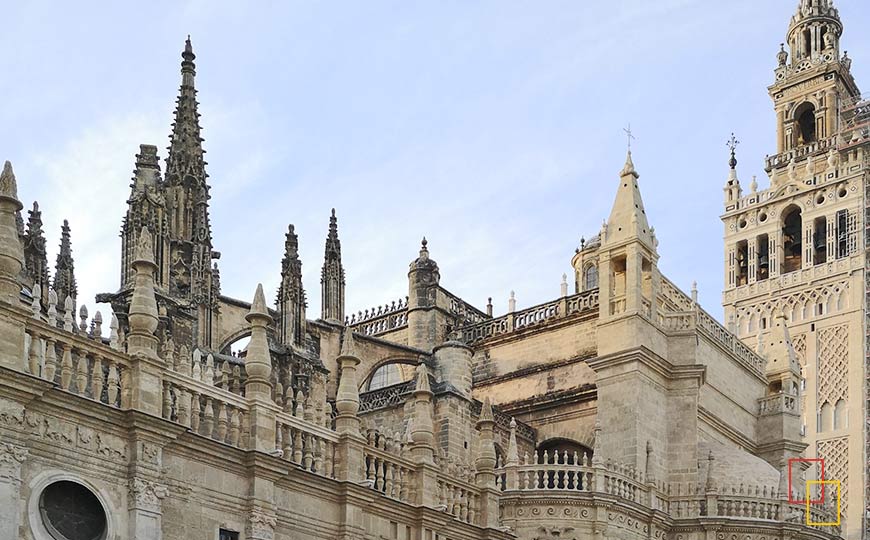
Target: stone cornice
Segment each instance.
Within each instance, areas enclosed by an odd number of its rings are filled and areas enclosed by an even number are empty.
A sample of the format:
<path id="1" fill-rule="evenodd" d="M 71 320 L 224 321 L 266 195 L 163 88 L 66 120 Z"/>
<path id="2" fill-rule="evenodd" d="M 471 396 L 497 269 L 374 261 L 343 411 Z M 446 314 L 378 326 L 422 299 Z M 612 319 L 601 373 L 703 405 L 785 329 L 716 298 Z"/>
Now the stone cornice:
<path id="1" fill-rule="evenodd" d="M 706 366 L 701 364 L 683 365 L 674 365 L 641 344 L 640 346 L 607 355 L 594 358 L 587 361 L 590 367 L 599 375 L 602 368 L 618 366 L 638 362 L 647 367 L 667 381 L 696 380 L 699 387 L 705 384 Z"/>

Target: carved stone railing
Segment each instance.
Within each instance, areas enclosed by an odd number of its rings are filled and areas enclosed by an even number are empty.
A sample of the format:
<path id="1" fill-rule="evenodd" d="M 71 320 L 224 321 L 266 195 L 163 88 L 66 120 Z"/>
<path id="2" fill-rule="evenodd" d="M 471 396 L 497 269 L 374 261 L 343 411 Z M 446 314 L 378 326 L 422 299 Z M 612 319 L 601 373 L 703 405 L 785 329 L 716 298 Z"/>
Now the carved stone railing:
<path id="1" fill-rule="evenodd" d="M 492 318 L 492 317 L 467 302 L 461 298 L 441 287 L 441 290 L 450 302 L 449 309 L 451 314 L 456 317 L 456 326 L 461 327 L 479 323 Z"/>
<path id="2" fill-rule="evenodd" d="M 821 139 L 812 143 L 794 148 L 785 152 L 771 156 L 765 157 L 765 170 L 768 172 L 774 168 L 788 164 L 795 160 L 800 160 L 810 156 L 823 153 L 836 146 L 838 137 L 835 136 L 830 138 Z"/>
<path id="3" fill-rule="evenodd" d="M 362 393 L 359 395 L 360 403 L 359 413 L 363 413 L 394 406 L 404 403 L 407 396 L 414 392 L 415 380 L 410 380 L 405 382 Z"/>
<path id="4" fill-rule="evenodd" d="M 335 465 L 335 451 L 338 438 L 335 432 L 285 412 L 279 412 L 276 416 L 276 448 L 282 451 L 281 455 L 282 459 L 310 472 L 331 478 L 334 477 Z"/>
<path id="5" fill-rule="evenodd" d="M 686 312 L 664 313 L 660 313 L 659 325 L 667 332 L 675 332 L 694 331 L 696 328 L 696 315 L 694 311 Z"/>
<path id="6" fill-rule="evenodd" d="M 194 433 L 236 447 L 245 448 L 250 437 L 250 419 L 249 408 L 244 398 L 232 392 L 183 374 L 167 370 L 164 374 L 162 417 L 188 428 Z"/>
<path id="7" fill-rule="evenodd" d="M 409 503 L 413 503 L 416 497 L 415 464 L 401 456 L 407 448 L 405 444 L 395 438 L 382 435 L 375 430 L 367 430 L 366 434 L 367 444 L 363 447 L 364 465 L 363 475 L 369 488 L 382 493 L 387 497 Z"/>
<path id="8" fill-rule="evenodd" d="M 460 329 L 463 343 L 471 344 L 497 336 L 547 323 L 557 319 L 580 313 L 596 311 L 598 307 L 598 289 L 593 289 L 518 311 L 472 325 Z"/>
<path id="9" fill-rule="evenodd" d="M 403 327 L 407 325 L 407 317 L 408 297 L 396 301 L 359 312 L 346 317 L 345 324 L 354 331 L 361 334 L 372 336 Z"/>
<path id="10" fill-rule="evenodd" d="M 765 360 L 705 311 L 690 297 L 681 291 L 662 275 L 660 293 L 664 301 L 665 307 L 674 306 L 679 310 L 678 315 L 682 316 L 685 311 L 694 311 L 696 328 L 704 335 L 731 353 L 745 366 L 758 375 L 764 376 Z M 669 312 L 665 311 L 662 315 L 661 322 L 667 318 Z M 677 324 L 689 324 L 687 320 Z"/>
<path id="11" fill-rule="evenodd" d="M 729 351 L 745 366 L 749 368 L 754 372 L 762 376 L 764 375 L 765 360 L 754 351 L 747 346 L 738 338 L 719 323 L 711 316 L 704 311 L 699 309 L 698 312 L 698 328 L 713 341 L 719 344 Z"/>
<path id="12" fill-rule="evenodd" d="M 57 327 L 49 322 L 34 318 L 24 319 L 26 338 L 24 366 L 30 374 L 56 384 L 63 390 L 117 408 L 127 408 L 129 403 L 131 358 L 124 353 L 105 344 L 99 339 L 89 338 L 85 332 L 74 333 Z"/>
<path id="13" fill-rule="evenodd" d="M 439 474 L 437 480 L 438 495 L 437 499 L 439 508 L 459 521 L 470 524 L 478 524 L 478 520 L 480 508 L 480 489 L 472 483 L 459 480 L 449 475 Z"/>
<path id="14" fill-rule="evenodd" d="M 768 415 L 777 414 L 783 412 L 790 412 L 794 414 L 798 414 L 798 396 L 783 393 L 773 395 L 758 399 L 759 405 L 759 415 L 763 416 Z"/>

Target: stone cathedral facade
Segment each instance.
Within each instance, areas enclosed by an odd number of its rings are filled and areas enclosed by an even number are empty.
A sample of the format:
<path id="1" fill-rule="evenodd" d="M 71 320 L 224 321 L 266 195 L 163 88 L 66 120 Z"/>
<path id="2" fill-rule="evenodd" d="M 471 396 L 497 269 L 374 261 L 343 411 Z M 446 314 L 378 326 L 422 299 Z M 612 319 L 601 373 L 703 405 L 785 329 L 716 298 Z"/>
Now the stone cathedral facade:
<path id="1" fill-rule="evenodd" d="M 451 292 L 426 239 L 409 259 L 406 297 L 363 312 L 346 313 L 345 277 L 336 211 L 329 215 L 321 274 L 321 314 L 308 313 L 296 232 L 287 227 L 277 298 L 267 299 L 261 286 L 251 283 L 252 300 L 223 296 L 209 217 L 209 188 L 197 102 L 195 55 L 189 39 L 182 52 L 181 84 L 165 162 L 152 144 L 140 145 L 121 233 L 120 285 L 96 300 L 111 305 L 111 315 L 90 314 L 77 295 L 70 226 L 64 222 L 60 252 L 50 277 L 41 213 L 36 202 L 24 220 L 16 177 L 8 161 L 0 175 L 0 540 L 485 540 L 613 539 L 740 540 L 861 538 L 864 261 L 861 256 L 866 132 L 860 129 L 860 100 L 845 57 L 839 55 L 840 20 L 827 0 L 803 0 L 789 30 L 790 56 L 782 51 L 771 92 L 777 107 L 780 148 L 768 161 L 772 188 L 743 195 L 733 162 L 726 192 L 726 324 L 721 324 L 658 270 L 659 240 L 643 205 L 638 173 L 630 154 L 612 182 L 616 198 L 599 233 L 567 256 L 574 271 L 574 287 L 564 278 L 560 296 L 542 304 L 494 315 L 491 304 L 479 308 Z M 788 460 L 823 455 L 845 487 L 845 516 L 840 525 L 834 496 L 800 502 L 815 469 Z"/>

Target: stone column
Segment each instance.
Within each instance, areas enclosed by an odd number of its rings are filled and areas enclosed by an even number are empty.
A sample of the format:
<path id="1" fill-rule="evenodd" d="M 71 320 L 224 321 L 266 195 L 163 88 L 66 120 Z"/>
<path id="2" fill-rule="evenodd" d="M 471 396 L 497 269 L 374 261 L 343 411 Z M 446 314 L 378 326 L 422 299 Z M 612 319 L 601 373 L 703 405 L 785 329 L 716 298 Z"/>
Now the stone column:
<path id="1" fill-rule="evenodd" d="M 28 450 L 23 447 L 8 443 L 0 443 L 0 538 L 18 538 L 21 512 L 20 490 L 21 480 L 21 465 L 28 456 Z"/>

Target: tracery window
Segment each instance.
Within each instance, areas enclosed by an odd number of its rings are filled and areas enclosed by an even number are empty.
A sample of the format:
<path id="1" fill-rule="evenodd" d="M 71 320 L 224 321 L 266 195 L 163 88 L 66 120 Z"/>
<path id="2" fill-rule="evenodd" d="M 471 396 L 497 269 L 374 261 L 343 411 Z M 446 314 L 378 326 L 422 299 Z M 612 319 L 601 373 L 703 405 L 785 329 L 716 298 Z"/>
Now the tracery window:
<path id="1" fill-rule="evenodd" d="M 592 264 L 587 266 L 584 272 L 584 290 L 586 291 L 598 288 L 599 284 L 599 279 L 598 268 L 596 264 Z"/>
<path id="2" fill-rule="evenodd" d="M 83 485 L 70 481 L 65 480 L 52 483 L 45 488 L 40 495 L 39 506 L 42 522 L 46 529 L 54 540 L 104 540 L 107 532 L 107 519 L 105 510 L 96 495 Z"/>

